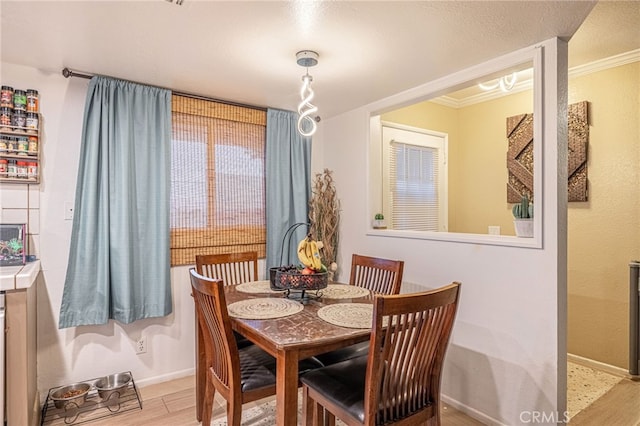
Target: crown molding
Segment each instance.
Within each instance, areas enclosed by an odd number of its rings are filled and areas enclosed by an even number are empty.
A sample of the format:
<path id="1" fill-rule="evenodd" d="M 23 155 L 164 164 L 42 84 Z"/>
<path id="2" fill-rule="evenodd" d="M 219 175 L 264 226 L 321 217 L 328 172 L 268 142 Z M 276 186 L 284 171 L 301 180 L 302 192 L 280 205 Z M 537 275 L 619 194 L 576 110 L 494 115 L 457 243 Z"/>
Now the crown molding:
<path id="1" fill-rule="evenodd" d="M 593 73 L 639 61 L 640 61 L 640 49 L 636 49 L 631 51 L 623 53 L 599 60 L 570 68 L 568 72 L 569 78 L 576 77 Z"/>
<path id="2" fill-rule="evenodd" d="M 515 93 L 521 92 L 532 88 L 532 80 L 518 82 L 511 91 L 505 93 L 497 89 L 492 91 L 483 92 L 463 98 L 458 100 L 445 95 L 430 100 L 431 102 L 453 108 L 461 108 L 499 98 Z M 636 62 L 640 61 L 640 49 L 630 51 L 609 57 L 578 66 L 573 67 L 568 70 L 568 77 L 573 78 Z"/>

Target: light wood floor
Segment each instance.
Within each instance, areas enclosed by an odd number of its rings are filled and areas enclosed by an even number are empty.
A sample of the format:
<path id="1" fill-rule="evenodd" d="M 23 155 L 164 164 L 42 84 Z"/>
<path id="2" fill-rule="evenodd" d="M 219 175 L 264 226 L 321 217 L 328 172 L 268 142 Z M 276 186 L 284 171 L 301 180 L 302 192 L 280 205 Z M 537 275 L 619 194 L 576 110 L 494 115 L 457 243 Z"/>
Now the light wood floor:
<path id="1" fill-rule="evenodd" d="M 183 378 L 139 389 L 143 403 L 143 409 L 131 411 L 90 423 L 94 426 L 194 426 L 199 425 L 195 418 L 195 382 L 193 376 Z M 624 379 L 608 392 L 570 420 L 570 426 L 600 426 L 604 425 L 627 426 L 640 426 L 640 381 L 635 381 Z M 442 424 L 450 426 L 482 425 L 478 421 L 450 407 L 443 405 L 442 410 Z M 225 408 L 223 400 L 217 395 L 214 404 L 214 418 L 224 416 Z M 265 402 L 269 398 L 253 403 L 245 404 L 246 409 Z"/>
<path id="2" fill-rule="evenodd" d="M 113 416 L 91 423 L 92 426 L 194 426 L 199 425 L 195 417 L 195 381 L 193 376 L 146 387 L 139 388 L 142 400 L 142 410 L 135 410 Z M 453 426 L 480 425 L 483 424 L 452 408 L 445 405 L 442 409 L 442 424 Z M 225 414 L 225 406 L 221 397 L 216 396 L 213 417 L 217 418 Z M 245 404 L 246 408 L 265 402 L 273 398 L 267 398 L 257 402 Z"/>
<path id="3" fill-rule="evenodd" d="M 603 396 L 572 418 L 569 424 L 573 426 L 600 426 L 604 425 L 627 426 L 636 426 L 640 425 L 640 381 L 634 381 L 627 379 L 623 379 Z"/>

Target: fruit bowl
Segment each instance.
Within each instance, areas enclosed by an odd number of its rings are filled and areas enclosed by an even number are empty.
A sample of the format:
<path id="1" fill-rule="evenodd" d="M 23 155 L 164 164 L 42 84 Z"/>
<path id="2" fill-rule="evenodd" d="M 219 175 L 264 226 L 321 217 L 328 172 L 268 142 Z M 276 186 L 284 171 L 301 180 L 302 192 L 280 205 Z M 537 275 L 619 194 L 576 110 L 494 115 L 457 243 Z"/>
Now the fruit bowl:
<path id="1" fill-rule="evenodd" d="M 285 271 L 286 267 L 280 266 L 282 267 L 273 267 L 269 269 L 269 273 L 270 277 L 269 276 L 270 285 L 270 289 L 276 291 L 280 290 L 284 290 L 283 289 L 276 286 L 276 275 L 278 271 Z"/>
<path id="2" fill-rule="evenodd" d="M 278 290 L 318 290 L 326 288 L 328 284 L 328 273 L 324 272 L 309 274 L 303 274 L 294 267 L 293 271 L 289 270 L 288 271 L 276 270 L 273 286 Z"/>

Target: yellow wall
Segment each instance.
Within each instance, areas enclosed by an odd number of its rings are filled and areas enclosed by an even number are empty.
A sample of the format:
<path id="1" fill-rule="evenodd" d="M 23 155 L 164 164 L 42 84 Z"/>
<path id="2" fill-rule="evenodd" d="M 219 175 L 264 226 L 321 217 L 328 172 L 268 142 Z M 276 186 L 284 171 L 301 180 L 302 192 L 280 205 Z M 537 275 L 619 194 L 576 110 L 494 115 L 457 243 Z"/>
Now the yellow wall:
<path id="1" fill-rule="evenodd" d="M 382 115 L 382 120 L 403 124 L 415 127 L 448 133 L 448 168 L 449 198 L 448 209 L 449 231 L 487 234 L 489 225 L 499 225 L 503 235 L 514 235 L 511 207 L 506 201 L 506 184 L 507 180 L 506 159 L 507 146 L 506 127 L 506 117 L 534 111 L 531 91 L 526 91 L 468 107 L 456 109 L 429 102 L 425 102 Z"/>
<path id="2" fill-rule="evenodd" d="M 451 158 L 451 163 L 456 163 L 460 169 L 459 185 L 454 193 L 450 193 L 450 207 L 456 214 L 456 232 L 479 233 L 488 233 L 488 225 L 500 225 L 502 235 L 514 235 L 513 218 L 511 211 L 511 205 L 506 202 L 506 189 L 507 177 L 506 158 L 508 143 L 506 132 L 506 117 L 533 112 L 533 98 L 530 90 L 460 109 L 460 140 L 464 142 L 459 154 Z"/>
<path id="3" fill-rule="evenodd" d="M 629 261 L 640 258 L 640 63 L 629 64 L 569 80 L 569 103 L 589 100 L 590 139 L 588 157 L 589 202 L 569 203 L 568 222 L 568 304 L 568 352 L 628 369 L 629 278 Z"/>
<path id="4" fill-rule="evenodd" d="M 628 262 L 640 258 L 640 62 L 630 64 L 570 79 L 569 84 L 569 103 L 589 101 L 590 136 L 588 158 L 589 202 L 569 202 L 568 222 L 568 352 L 626 369 L 628 365 L 628 309 L 629 303 Z M 514 235 L 510 206 L 506 202 L 506 117 L 532 111 L 531 92 L 523 92 L 456 110 L 427 102 L 384 115 L 383 120 L 449 133 L 449 228 L 451 232 L 487 233 L 487 225 L 499 225 L 503 235 Z"/>

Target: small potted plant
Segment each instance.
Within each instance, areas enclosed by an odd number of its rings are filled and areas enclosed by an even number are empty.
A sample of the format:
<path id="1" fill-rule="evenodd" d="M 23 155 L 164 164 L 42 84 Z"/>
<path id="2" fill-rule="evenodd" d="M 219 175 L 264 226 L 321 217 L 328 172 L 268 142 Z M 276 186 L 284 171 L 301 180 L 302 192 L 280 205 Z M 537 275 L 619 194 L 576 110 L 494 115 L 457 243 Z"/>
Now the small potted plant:
<path id="1" fill-rule="evenodd" d="M 518 237 L 533 237 L 533 203 L 530 203 L 527 195 L 526 194 L 522 196 L 520 203 L 513 206 L 512 211 L 514 218 L 514 223 L 516 235 Z"/>
<path id="2" fill-rule="evenodd" d="M 374 229 L 386 229 L 386 223 L 384 219 L 384 215 L 381 213 L 376 213 L 374 217 L 373 224 L 372 224 Z"/>

